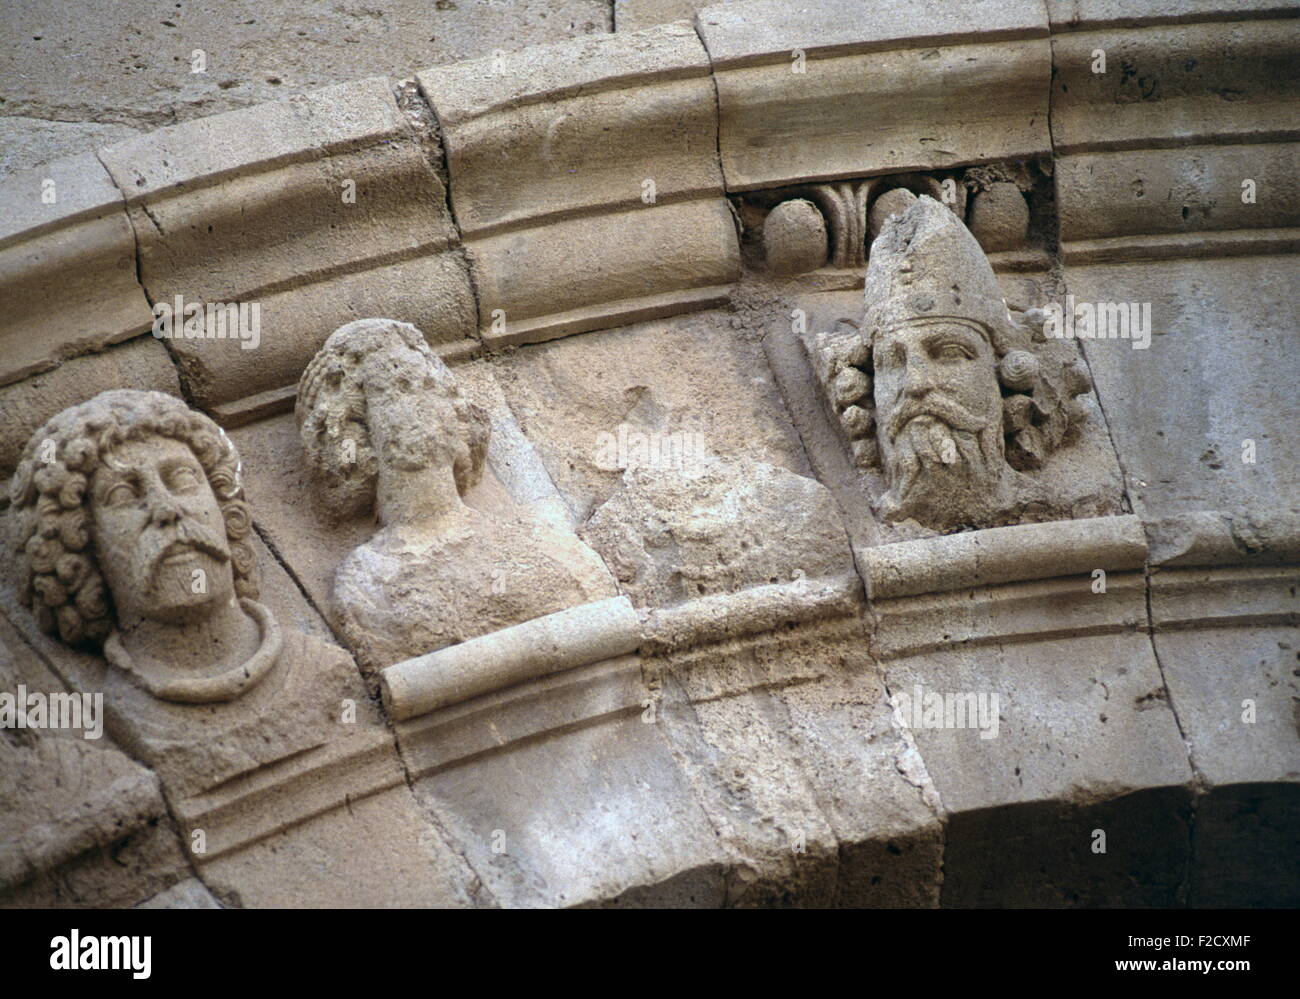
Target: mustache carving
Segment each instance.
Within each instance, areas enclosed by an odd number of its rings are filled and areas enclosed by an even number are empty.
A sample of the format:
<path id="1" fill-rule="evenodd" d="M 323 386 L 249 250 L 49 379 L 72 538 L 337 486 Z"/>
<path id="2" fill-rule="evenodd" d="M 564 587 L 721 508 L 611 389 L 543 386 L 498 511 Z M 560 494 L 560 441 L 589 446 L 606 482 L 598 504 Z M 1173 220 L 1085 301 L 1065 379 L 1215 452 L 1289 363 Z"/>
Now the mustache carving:
<path id="1" fill-rule="evenodd" d="M 973 432 L 982 429 L 987 421 L 976 416 L 960 404 L 943 395 L 932 392 L 919 399 L 908 398 L 890 415 L 887 426 L 890 440 L 894 440 L 908 423 L 918 417 L 931 417 L 958 431 Z"/>
<path id="2" fill-rule="evenodd" d="M 142 545 L 145 549 L 142 560 L 146 568 L 148 584 L 152 586 L 156 580 L 164 559 L 172 555 L 191 550 L 200 552 L 222 563 L 231 559 L 224 534 L 218 534 L 192 518 L 185 518 L 177 522 L 173 530 L 152 532 L 143 539 Z"/>

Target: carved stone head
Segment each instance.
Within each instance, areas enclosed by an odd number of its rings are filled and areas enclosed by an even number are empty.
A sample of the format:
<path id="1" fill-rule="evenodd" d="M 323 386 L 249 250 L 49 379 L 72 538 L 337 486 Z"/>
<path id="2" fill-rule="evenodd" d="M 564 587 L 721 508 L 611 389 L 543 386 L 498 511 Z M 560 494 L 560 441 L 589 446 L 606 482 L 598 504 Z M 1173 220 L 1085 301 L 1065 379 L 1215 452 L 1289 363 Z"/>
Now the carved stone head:
<path id="1" fill-rule="evenodd" d="M 207 417 L 167 394 L 116 389 L 64 410 L 39 429 L 26 446 L 11 483 L 11 540 L 17 553 L 18 592 L 42 628 L 70 644 L 97 647 L 123 622 L 147 621 L 181 626 L 206 618 L 238 597 L 256 597 L 253 550 L 245 540 L 251 529 L 251 512 L 242 497 L 238 459 L 224 433 Z"/>
<path id="2" fill-rule="evenodd" d="M 929 527 L 987 526 L 1013 499 L 1018 471 L 1038 467 L 1048 450 L 1062 443 L 1077 412 L 1063 409 L 1070 396 L 1088 387 L 1078 371 L 1045 370 L 1034 349 L 1035 331 L 1011 318 L 990 265 L 977 242 L 951 210 L 923 195 L 901 214 L 890 217 L 872 245 L 865 286 L 863 385 L 871 385 L 871 414 L 858 422 L 875 425 L 878 448 L 865 451 L 877 455 L 889 486 L 880 508 L 887 520 L 913 519 Z"/>
<path id="3" fill-rule="evenodd" d="M 480 479 L 488 441 L 487 415 L 461 397 L 453 374 L 428 345 L 419 330 L 410 324 L 384 319 L 364 319 L 337 328 L 309 364 L 300 380 L 295 411 L 308 463 L 323 493 L 326 509 L 339 519 L 360 514 L 373 506 L 381 476 L 395 482 L 402 474 L 443 467 L 450 470 L 461 493 Z"/>

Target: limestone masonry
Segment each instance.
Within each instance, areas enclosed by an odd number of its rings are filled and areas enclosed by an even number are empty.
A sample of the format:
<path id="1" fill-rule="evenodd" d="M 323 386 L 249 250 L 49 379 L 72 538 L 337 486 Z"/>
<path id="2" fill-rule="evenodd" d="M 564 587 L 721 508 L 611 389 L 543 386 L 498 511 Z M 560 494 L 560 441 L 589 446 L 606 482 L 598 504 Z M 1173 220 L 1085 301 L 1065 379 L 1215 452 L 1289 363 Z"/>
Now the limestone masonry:
<path id="1" fill-rule="evenodd" d="M 368 21 L 332 5 L 314 28 L 279 1 L 241 23 L 132 0 L 136 20 L 92 2 L 83 14 L 135 68 L 96 95 L 95 68 L 51 72 L 78 44 L 64 5 L 34 1 L 0 13 L 0 298 L 0 802 L 0 907 L 1291 907 L 1300 905 L 1300 88 L 1300 0 L 778 0 L 389 5 Z"/>

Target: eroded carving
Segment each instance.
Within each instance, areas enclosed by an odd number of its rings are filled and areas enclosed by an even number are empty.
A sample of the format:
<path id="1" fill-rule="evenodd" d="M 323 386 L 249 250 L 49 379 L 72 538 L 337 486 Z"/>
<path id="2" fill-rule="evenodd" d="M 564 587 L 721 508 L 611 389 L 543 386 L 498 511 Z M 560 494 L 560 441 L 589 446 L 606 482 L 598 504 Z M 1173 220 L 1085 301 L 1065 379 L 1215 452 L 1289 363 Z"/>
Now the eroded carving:
<path id="1" fill-rule="evenodd" d="M 1045 351 L 1041 312 L 1011 316 L 990 265 L 973 236 L 950 210 L 924 195 L 900 214 L 887 215 L 873 244 L 865 282 L 865 313 L 862 327 L 819 334 L 812 349 L 814 364 L 859 468 L 882 470 L 888 490 L 877 500 L 877 512 L 888 522 L 910 521 L 937 530 L 992 526 L 1059 514 L 1059 500 L 1025 473 L 1040 469 L 1051 454 L 1073 442 L 1087 413 L 1074 399 L 1091 388 L 1080 364 Z"/>
<path id="2" fill-rule="evenodd" d="M 333 598 L 339 625 L 365 666 L 377 668 L 568 607 L 615 595 L 614 583 L 598 556 L 575 538 L 532 518 L 488 516 L 461 498 L 481 478 L 490 429 L 484 412 L 461 397 L 453 375 L 414 326 L 381 318 L 349 323 L 334 332 L 304 372 L 299 388 L 296 411 L 307 461 L 319 483 L 329 514 L 345 518 L 373 509 L 381 530 L 342 561 L 335 575 Z"/>
<path id="3" fill-rule="evenodd" d="M 38 430 L 26 447 L 11 486 L 13 542 L 18 554 L 18 592 L 41 628 L 70 644 L 102 649 L 107 659 L 159 699 L 187 703 L 230 701 L 261 681 L 279 656 L 282 636 L 270 611 L 255 601 L 254 554 L 248 542 L 252 521 L 239 479 L 239 461 L 224 434 L 211 420 L 165 393 L 115 390 L 63 411 Z"/>

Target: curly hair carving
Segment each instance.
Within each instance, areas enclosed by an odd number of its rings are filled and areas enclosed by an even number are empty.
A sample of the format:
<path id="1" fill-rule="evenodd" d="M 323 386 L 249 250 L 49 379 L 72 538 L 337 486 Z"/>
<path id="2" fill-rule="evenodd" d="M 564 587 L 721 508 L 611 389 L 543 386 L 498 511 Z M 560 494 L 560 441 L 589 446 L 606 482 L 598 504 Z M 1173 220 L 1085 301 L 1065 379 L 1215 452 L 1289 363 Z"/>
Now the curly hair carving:
<path id="1" fill-rule="evenodd" d="M 16 556 L 18 597 L 30 608 L 39 626 L 69 644 L 98 649 L 115 626 L 114 607 L 95 554 L 89 497 L 94 475 L 105 454 L 123 443 L 160 435 L 187 445 L 203 469 L 221 510 L 230 550 L 235 591 L 239 596 L 257 598 L 255 554 L 247 540 L 252 528 L 251 510 L 243 497 L 238 454 L 224 433 L 211 419 L 164 392 L 112 390 L 60 412 L 37 431 L 25 447 L 10 484 L 10 545 Z"/>

